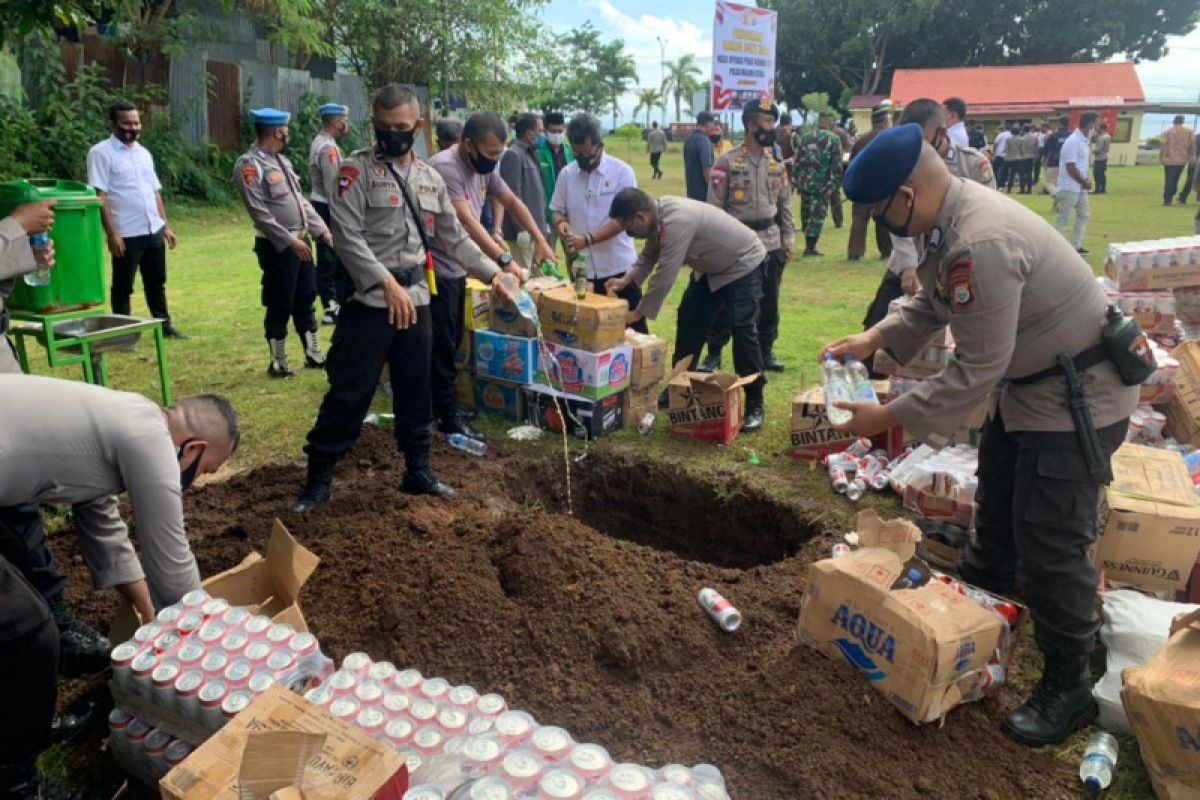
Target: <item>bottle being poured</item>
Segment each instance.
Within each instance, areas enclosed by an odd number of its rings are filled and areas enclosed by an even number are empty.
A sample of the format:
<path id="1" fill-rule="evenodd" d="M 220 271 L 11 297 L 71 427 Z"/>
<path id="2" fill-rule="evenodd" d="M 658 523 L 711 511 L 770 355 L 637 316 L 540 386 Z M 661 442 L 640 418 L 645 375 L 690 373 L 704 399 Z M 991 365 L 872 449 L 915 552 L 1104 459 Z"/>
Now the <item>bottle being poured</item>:
<path id="1" fill-rule="evenodd" d="M 839 364 L 834 356 L 827 354 L 823 362 L 823 384 L 826 414 L 832 424 L 839 425 L 849 422 L 853 416 L 849 410 L 838 408 L 835 404 L 851 402 L 853 398 L 845 368 Z"/>

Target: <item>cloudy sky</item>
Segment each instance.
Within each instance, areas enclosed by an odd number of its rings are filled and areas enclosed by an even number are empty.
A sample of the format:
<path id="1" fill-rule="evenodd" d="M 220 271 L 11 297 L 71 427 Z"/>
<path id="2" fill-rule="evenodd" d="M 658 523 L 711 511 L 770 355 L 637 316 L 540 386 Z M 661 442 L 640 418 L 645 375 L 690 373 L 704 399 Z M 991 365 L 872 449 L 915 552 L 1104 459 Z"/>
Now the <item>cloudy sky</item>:
<path id="1" fill-rule="evenodd" d="M 604 38 L 622 38 L 637 62 L 640 78 L 638 86 L 648 88 L 661 86 L 660 38 L 665 42 L 666 60 L 672 60 L 685 53 L 695 53 L 699 65 L 707 73 L 711 65 L 713 4 L 704 0 L 681 2 L 677 0 L 552 0 L 540 13 L 544 21 L 556 31 L 565 32 L 590 20 L 601 32 Z M 1200 29 L 1186 36 L 1170 38 L 1170 53 L 1162 61 L 1139 64 L 1138 71 L 1148 99 L 1154 101 L 1194 101 L 1200 98 Z M 629 98 L 622 106 L 626 121 L 635 101 Z M 1149 119 L 1147 129 L 1155 124 Z"/>

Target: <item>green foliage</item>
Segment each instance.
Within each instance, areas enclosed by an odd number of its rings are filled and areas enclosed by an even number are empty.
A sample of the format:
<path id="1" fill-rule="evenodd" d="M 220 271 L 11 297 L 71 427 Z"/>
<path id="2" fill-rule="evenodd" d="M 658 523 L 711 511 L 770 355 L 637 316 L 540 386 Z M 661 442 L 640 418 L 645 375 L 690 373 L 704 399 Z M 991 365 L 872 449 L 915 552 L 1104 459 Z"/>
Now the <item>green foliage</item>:
<path id="1" fill-rule="evenodd" d="M 694 54 L 685 54 L 675 61 L 666 63 L 666 73 L 661 91 L 664 97 L 670 96 L 674 99 L 675 121 L 681 120 L 681 104 L 684 99 L 688 100 L 689 107 L 691 95 L 702 87 L 700 80 L 703 75 L 702 70 L 696 65 Z"/>
<path id="2" fill-rule="evenodd" d="M 657 89 L 643 89 L 638 92 L 638 103 L 633 112 L 633 116 L 636 118 L 640 111 L 644 109 L 646 113 L 646 120 L 645 127 L 650 128 L 650 115 L 653 108 L 662 104 L 664 97 Z"/>
<path id="3" fill-rule="evenodd" d="M 0 46 L 19 39 L 36 30 L 85 25 L 110 10 L 112 4 L 106 0 L 3 0 L 0 4 Z"/>
<path id="4" fill-rule="evenodd" d="M 631 122 L 623 125 L 618 128 L 611 134 L 611 138 L 626 140 L 641 141 L 643 137 L 643 129 L 637 122 Z"/>
<path id="5" fill-rule="evenodd" d="M 619 100 L 632 86 L 637 77 L 635 62 L 625 51 L 624 40 L 602 41 L 598 30 L 589 22 L 554 40 L 552 46 L 541 53 L 542 63 L 531 67 L 530 74 L 535 78 L 530 105 L 537 108 L 598 114 L 611 109 L 615 120 Z"/>
<path id="6" fill-rule="evenodd" d="M 289 129 L 289 157 L 292 161 L 305 192 L 311 191 L 307 159 L 312 141 L 320 131 L 321 123 L 318 108 L 331 100 L 325 96 L 306 92 L 301 96 L 299 112 L 293 116 Z M 351 128 L 350 132 L 339 141 L 339 145 L 343 152 L 348 153 L 362 146 L 363 134 L 361 130 Z"/>

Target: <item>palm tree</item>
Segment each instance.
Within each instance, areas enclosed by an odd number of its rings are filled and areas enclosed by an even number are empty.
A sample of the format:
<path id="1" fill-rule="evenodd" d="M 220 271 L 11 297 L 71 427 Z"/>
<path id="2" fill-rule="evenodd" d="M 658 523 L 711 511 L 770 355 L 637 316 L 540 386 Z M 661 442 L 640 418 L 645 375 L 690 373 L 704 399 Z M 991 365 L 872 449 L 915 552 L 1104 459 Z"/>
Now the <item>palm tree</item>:
<path id="1" fill-rule="evenodd" d="M 663 96 L 673 96 L 675 108 L 676 122 L 681 118 L 681 102 L 684 97 L 690 97 L 696 91 L 701 88 L 700 79 L 704 72 L 696 65 L 694 54 L 685 54 L 675 61 L 666 63 L 666 75 L 663 83 L 662 92 Z"/>
<path id="2" fill-rule="evenodd" d="M 638 105 L 634 108 L 633 116 L 636 117 L 640 111 L 644 109 L 646 113 L 646 127 L 649 128 L 650 122 L 650 113 L 653 107 L 658 105 L 662 102 L 663 98 L 662 94 L 657 89 L 643 89 L 638 92 Z"/>

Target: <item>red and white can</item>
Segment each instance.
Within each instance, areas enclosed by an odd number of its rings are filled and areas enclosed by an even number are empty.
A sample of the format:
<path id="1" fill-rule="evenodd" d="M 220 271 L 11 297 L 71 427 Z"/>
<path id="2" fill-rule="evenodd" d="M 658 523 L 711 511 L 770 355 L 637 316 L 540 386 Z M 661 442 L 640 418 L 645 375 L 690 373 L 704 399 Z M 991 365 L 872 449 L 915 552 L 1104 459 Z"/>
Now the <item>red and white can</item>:
<path id="1" fill-rule="evenodd" d="M 226 634 L 221 641 L 221 646 L 224 651 L 232 657 L 242 654 L 245 650 L 249 642 L 249 638 L 245 631 L 239 628 L 228 629 Z"/>
<path id="2" fill-rule="evenodd" d="M 355 689 L 354 695 L 362 706 L 381 704 L 384 692 L 379 684 L 369 678 L 360 679 Z"/>
<path id="3" fill-rule="evenodd" d="M 327 684 L 322 684 L 306 691 L 303 696 L 305 700 L 319 707 L 326 707 L 331 703 L 334 698 Z"/>
<path id="4" fill-rule="evenodd" d="M 265 639 L 267 632 L 273 624 L 270 618 L 264 615 L 259 614 L 248 617 L 243 626 L 251 641 Z"/>
<path id="5" fill-rule="evenodd" d="M 501 779 L 494 777 L 484 777 L 470 785 L 465 800 L 511 800 L 514 796 L 509 788 Z"/>
<path id="6" fill-rule="evenodd" d="M 494 719 L 489 717 L 475 717 L 470 720 L 467 731 L 468 735 L 475 736 L 485 734 L 493 731 L 494 727 Z"/>
<path id="7" fill-rule="evenodd" d="M 699 800 L 730 800 L 729 796 L 723 784 L 718 782 L 704 781 L 696 785 L 694 792 Z"/>
<path id="8" fill-rule="evenodd" d="M 182 716 L 190 720 L 196 721 L 200 719 L 200 713 L 198 701 L 198 693 L 205 681 L 205 674 L 199 668 L 181 672 L 177 678 L 173 687 L 174 693 L 174 707 Z"/>
<path id="9" fill-rule="evenodd" d="M 239 689 L 230 692 L 222 703 L 221 710 L 224 718 L 224 722 L 228 722 L 247 707 L 251 703 L 252 698 L 249 692 L 243 689 Z"/>
<path id="10" fill-rule="evenodd" d="M 519 792 L 529 792 L 535 787 L 543 771 L 543 763 L 534 755 L 524 750 L 518 749 L 509 751 L 503 756 L 498 773 L 509 787 Z"/>
<path id="11" fill-rule="evenodd" d="M 652 788 L 648 796 L 650 800 L 695 800 L 695 795 L 688 787 L 672 782 L 661 782 Z"/>
<path id="12" fill-rule="evenodd" d="M 329 705 L 329 712 L 335 717 L 347 723 L 352 723 L 360 711 L 360 707 L 357 701 L 350 697 L 336 697 Z"/>
<path id="13" fill-rule="evenodd" d="M 404 800 L 446 800 L 446 795 L 441 789 L 433 785 L 427 784 L 421 784 L 408 789 L 404 796 Z"/>
<path id="14" fill-rule="evenodd" d="M 152 729 L 147 735 L 143 742 L 144 755 L 146 763 L 151 773 L 156 777 L 160 777 L 166 773 L 165 753 L 169 745 L 173 740 L 169 734 L 159 729 Z"/>
<path id="15" fill-rule="evenodd" d="M 275 682 L 275 676 L 268 672 L 258 672 L 253 674 L 247 684 L 247 689 L 254 698 L 266 692 Z"/>
<path id="16" fill-rule="evenodd" d="M 372 664 L 370 657 L 366 653 L 360 652 L 353 652 L 346 656 L 342 664 L 342 669 L 351 672 L 357 677 L 365 677 L 367 674 Z"/>
<path id="17" fill-rule="evenodd" d="M 185 593 L 178 603 L 186 611 L 202 608 L 211 598 L 209 594 L 203 589 L 197 589 Z"/>
<path id="18" fill-rule="evenodd" d="M 281 676 L 295 669 L 297 665 L 297 661 L 294 655 L 288 650 L 276 650 L 269 655 L 266 664 L 266 671 L 272 674 Z"/>
<path id="19" fill-rule="evenodd" d="M 425 680 L 421 686 L 421 694 L 431 700 L 436 701 L 447 695 L 450 688 L 449 683 L 444 678 L 434 677 Z"/>
<path id="20" fill-rule="evenodd" d="M 164 758 L 167 770 L 169 771 L 182 762 L 192 753 L 194 748 L 187 742 L 180 740 L 175 740 L 167 747 Z"/>
<path id="21" fill-rule="evenodd" d="M 161 609 L 156 616 L 156 620 L 163 624 L 163 630 L 173 630 L 175 624 L 184 611 L 176 604 Z"/>
<path id="22" fill-rule="evenodd" d="M 399 672 L 394 677 L 393 682 L 396 688 L 408 694 L 418 694 L 425 679 L 419 671 L 412 669 L 407 669 Z"/>
<path id="23" fill-rule="evenodd" d="M 498 694 L 491 693 L 482 695 L 474 704 L 476 714 L 487 717 L 497 717 L 507 710 L 507 704 L 503 697 Z"/>
<path id="24" fill-rule="evenodd" d="M 239 658 L 230 662 L 227 666 L 223 674 L 224 679 L 227 685 L 231 690 L 236 689 L 242 689 L 247 686 L 250 678 L 255 671 L 254 667 L 245 658 Z"/>
<path id="25" fill-rule="evenodd" d="M 176 632 L 182 637 L 187 637 L 192 635 L 205 623 L 205 619 L 202 613 L 198 610 L 192 610 L 182 615 L 177 622 L 176 627 Z"/>
<path id="26" fill-rule="evenodd" d="M 412 739 L 415 732 L 415 727 L 410 720 L 403 718 L 395 718 L 387 722 L 384 729 L 385 739 L 389 745 L 395 749 L 399 750 L 406 746 Z"/>
<path id="27" fill-rule="evenodd" d="M 218 621 L 210 619 L 197 633 L 197 641 L 207 648 L 211 649 L 219 646 L 227 631 L 226 625 Z"/>
<path id="28" fill-rule="evenodd" d="M 296 632 L 288 643 L 288 647 L 295 656 L 300 659 L 313 655 L 318 651 L 319 646 L 315 636 L 308 631 Z"/>
<path id="29" fill-rule="evenodd" d="M 185 671 L 193 669 L 198 669 L 206 653 L 206 647 L 199 641 L 194 639 L 184 643 L 179 649 L 175 656 L 181 671 Z"/>
<path id="30" fill-rule="evenodd" d="M 265 668 L 267 660 L 271 654 L 272 648 L 270 644 L 262 639 L 250 641 L 247 645 L 244 652 L 244 656 L 254 669 Z"/>
<path id="31" fill-rule="evenodd" d="M 180 666 L 175 661 L 168 661 L 157 665 L 151 674 L 151 682 L 153 689 L 153 703 L 165 708 L 174 708 L 176 705 L 174 685 L 180 673 Z"/>
<path id="32" fill-rule="evenodd" d="M 251 615 L 247 608 L 239 606 L 230 607 L 221 617 L 220 620 L 227 628 L 241 628 Z"/>
<path id="33" fill-rule="evenodd" d="M 546 763 L 551 764 L 560 761 L 568 755 L 575 743 L 572 737 L 565 729 L 555 726 L 543 726 L 534 731 L 530 739 L 529 746 L 533 753 Z"/>
<path id="34" fill-rule="evenodd" d="M 273 647 L 283 647 L 295 634 L 295 630 L 291 625 L 284 623 L 275 623 L 270 626 L 266 633 L 266 639 Z"/>
<path id="35" fill-rule="evenodd" d="M 460 708 L 452 706 L 442 707 L 437 717 L 438 725 L 447 737 L 457 736 L 466 732 L 469 719 L 467 713 Z"/>
<path id="36" fill-rule="evenodd" d="M 429 758 L 442 752 L 445 746 L 446 738 L 439 728 L 429 726 L 420 728 L 415 732 L 411 744 L 416 751 L 425 758 Z"/>
<path id="37" fill-rule="evenodd" d="M 172 631 L 160 634 L 154 641 L 152 646 L 154 651 L 159 655 L 168 654 L 174 650 L 179 645 L 181 638 L 178 634 Z"/>
<path id="38" fill-rule="evenodd" d="M 387 721 L 387 717 L 382 709 L 374 706 L 362 708 L 355 719 L 355 725 L 367 735 L 377 739 L 382 738 Z"/>
<path id="39" fill-rule="evenodd" d="M 200 715 L 200 721 L 213 731 L 219 730 L 223 726 L 225 719 L 221 708 L 222 704 L 229 694 L 228 688 L 224 681 L 215 679 L 206 681 L 201 687 L 197 696 Z"/>
<path id="40" fill-rule="evenodd" d="M 525 742 L 531 737 L 535 726 L 535 722 L 532 716 L 526 712 L 509 710 L 499 715 L 495 720 L 494 729 L 506 748 Z"/>
<path id="41" fill-rule="evenodd" d="M 229 602 L 223 598 L 212 598 L 201 606 L 201 612 L 205 618 L 211 621 L 217 621 L 229 610 L 230 606 Z"/>
<path id="42" fill-rule="evenodd" d="M 585 786 L 584 779 L 569 769 L 557 768 L 544 773 L 538 782 L 538 800 L 581 800 Z"/>
<path id="43" fill-rule="evenodd" d="M 436 719 L 439 709 L 436 703 L 424 698 L 417 698 L 411 702 L 408 714 L 419 726 L 436 724 Z"/>
<path id="44" fill-rule="evenodd" d="M 368 677 L 381 685 L 385 685 L 391 682 L 397 674 L 397 670 L 391 662 L 385 661 L 373 663 L 368 670 Z"/>
<path id="45" fill-rule="evenodd" d="M 692 771 L 687 767 L 680 764 L 669 764 L 663 766 L 659 771 L 659 777 L 661 781 L 670 782 L 683 786 L 690 786 L 692 783 Z"/>
<path id="46" fill-rule="evenodd" d="M 352 672 L 344 668 L 334 673 L 326 683 L 334 697 L 353 697 L 358 684 L 358 680 Z"/>
<path id="47" fill-rule="evenodd" d="M 386 713 L 392 718 L 397 718 L 406 715 L 411 706 L 411 701 L 408 695 L 394 691 L 388 691 L 383 694 L 381 704 Z"/>
<path id="48" fill-rule="evenodd" d="M 591 788 L 583 795 L 583 800 L 621 800 L 617 793 L 611 789 L 606 787 Z"/>
<path id="49" fill-rule="evenodd" d="M 148 699 L 152 697 L 152 691 L 151 674 L 160 662 L 159 656 L 152 650 L 146 650 L 134 657 L 130 663 L 130 676 L 133 691 Z"/>
<path id="50" fill-rule="evenodd" d="M 218 679 L 223 678 L 225 668 L 228 666 L 230 659 L 227 653 L 223 650 L 209 651 L 202 659 L 200 663 L 200 668 L 207 679 Z"/>
<path id="51" fill-rule="evenodd" d="M 612 765 L 611 757 L 604 747 L 594 744 L 577 744 L 570 752 L 567 761 L 571 769 L 587 782 L 595 782 L 605 778 L 610 772 Z"/>
<path id="52" fill-rule="evenodd" d="M 479 697 L 478 691 L 472 687 L 464 684 L 455 687 L 450 690 L 447 696 L 449 703 L 464 710 L 469 711 L 477 701 Z"/>
<path id="53" fill-rule="evenodd" d="M 654 782 L 653 774 L 643 766 L 631 763 L 621 763 L 613 766 L 608 777 L 608 785 L 620 800 L 642 800 Z"/>
<path id="54" fill-rule="evenodd" d="M 726 632 L 735 632 L 742 622 L 741 614 L 728 600 L 715 590 L 710 588 L 703 588 L 698 594 L 698 602 L 710 617 Z"/>
<path id="55" fill-rule="evenodd" d="M 156 620 L 140 626 L 135 632 L 132 638 L 137 644 L 147 646 L 152 643 L 154 639 L 163 632 L 164 626 Z"/>
<path id="56" fill-rule="evenodd" d="M 142 646 L 133 640 L 118 645 L 111 651 L 110 660 L 114 680 L 116 684 L 127 691 L 135 691 L 131 667 L 132 662 L 142 650 Z"/>
<path id="57" fill-rule="evenodd" d="M 464 744 L 461 752 L 468 775 L 478 777 L 489 774 L 498 766 L 503 754 L 503 748 L 498 737 L 494 735 L 482 735 L 468 738 Z"/>

